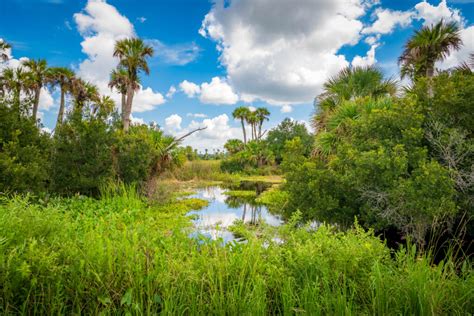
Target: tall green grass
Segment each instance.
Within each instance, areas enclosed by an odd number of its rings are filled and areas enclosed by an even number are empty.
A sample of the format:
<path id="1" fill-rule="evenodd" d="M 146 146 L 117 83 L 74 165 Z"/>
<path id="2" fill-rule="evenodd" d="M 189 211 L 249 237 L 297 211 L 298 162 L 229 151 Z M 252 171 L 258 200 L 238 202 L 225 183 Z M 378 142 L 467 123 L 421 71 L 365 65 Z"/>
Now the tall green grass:
<path id="1" fill-rule="evenodd" d="M 230 178 L 231 175 L 222 172 L 220 168 L 221 160 L 196 160 L 194 161 L 187 161 L 182 167 L 178 168 L 165 172 L 162 177 L 167 178 L 173 178 L 180 181 L 202 180 L 217 181 L 224 181 Z"/>
<path id="2" fill-rule="evenodd" d="M 81 197 L 53 200 L 46 205 L 33 204 L 28 197 L 3 198 L 0 202 L 0 314 L 117 314 L 256 315 L 279 314 L 337 315 L 354 314 L 399 315 L 431 315 L 435 314 L 464 315 L 474 311 L 474 282 L 472 268 L 468 262 L 461 265 L 448 259 L 440 264 L 433 265 L 429 256 L 417 255 L 413 248 L 398 252 L 393 260 L 389 249 L 375 236 L 358 228 L 341 234 L 328 226 L 322 226 L 316 232 L 306 227 L 298 228 L 292 221 L 278 230 L 282 244 L 270 231 L 256 237 L 249 234 L 248 242 L 227 244 L 202 238 L 190 239 L 190 222 L 184 215 L 188 210 L 202 206 L 199 200 L 185 200 L 151 207 L 130 188 L 117 187 L 103 193 L 103 198 L 99 200 Z"/>

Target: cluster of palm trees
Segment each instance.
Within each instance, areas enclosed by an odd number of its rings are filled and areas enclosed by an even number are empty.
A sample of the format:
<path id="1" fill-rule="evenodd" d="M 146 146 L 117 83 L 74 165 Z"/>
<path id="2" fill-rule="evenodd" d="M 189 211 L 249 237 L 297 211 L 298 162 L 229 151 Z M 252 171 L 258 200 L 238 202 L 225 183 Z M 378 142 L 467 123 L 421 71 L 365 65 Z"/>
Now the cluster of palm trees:
<path id="1" fill-rule="evenodd" d="M 241 106 L 235 109 L 232 114 L 235 119 L 239 119 L 241 122 L 244 140 L 244 144 L 247 144 L 247 137 L 245 123 L 249 124 L 251 131 L 251 140 L 260 140 L 265 133 L 262 129 L 264 121 L 269 120 L 270 113 L 267 108 L 263 107 L 258 108 L 252 111 L 249 107 Z"/>
<path id="2" fill-rule="evenodd" d="M 32 101 L 32 107 L 27 111 L 31 113 L 32 119 L 36 122 L 40 99 L 43 88 L 49 88 L 60 87 L 60 105 L 57 118 L 57 125 L 63 122 L 67 96 L 70 95 L 74 101 L 73 111 L 81 112 L 85 105 L 90 102 L 94 104 L 93 108 L 95 112 L 98 108 L 112 110 L 114 106 L 113 100 L 109 97 L 101 96 L 97 86 L 80 78 L 70 69 L 66 67 L 49 67 L 46 60 L 42 59 L 23 60 L 18 67 L 6 67 L 0 75 L 0 96 L 7 96 L 11 98 L 14 105 L 19 107 L 23 97 Z M 114 54 L 119 60 L 118 68 L 112 72 L 109 87 L 117 89 L 122 96 L 122 121 L 124 130 L 127 131 L 130 125 L 130 119 L 134 94 L 140 86 L 139 72 L 143 71 L 148 75 L 149 69 L 145 58 L 153 55 L 153 49 L 138 38 L 123 39 L 116 42 Z M 9 58 L 7 51 L 12 46 L 3 40 L 0 44 L 0 62 L 6 62 Z"/>

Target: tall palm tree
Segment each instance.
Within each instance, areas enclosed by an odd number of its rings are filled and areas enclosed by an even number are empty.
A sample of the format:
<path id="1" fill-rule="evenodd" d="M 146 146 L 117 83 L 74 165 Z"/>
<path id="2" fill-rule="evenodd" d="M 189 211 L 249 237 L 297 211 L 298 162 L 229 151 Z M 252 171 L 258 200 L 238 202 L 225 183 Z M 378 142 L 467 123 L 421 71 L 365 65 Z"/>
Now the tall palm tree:
<path id="1" fill-rule="evenodd" d="M 7 61 L 9 58 L 9 56 L 6 51 L 11 48 L 11 45 L 3 40 L 1 41 L 0 42 L 0 60 L 3 61 Z"/>
<path id="2" fill-rule="evenodd" d="M 51 77 L 51 83 L 55 85 L 59 85 L 60 89 L 60 107 L 58 112 L 57 121 L 57 125 L 60 125 L 63 121 L 65 106 L 65 99 L 66 93 L 71 92 L 71 88 L 73 79 L 75 75 L 71 69 L 64 67 L 53 67 L 55 68 L 50 68 L 51 72 L 50 71 Z"/>
<path id="3" fill-rule="evenodd" d="M 242 127 L 244 142 L 245 145 L 247 143 L 247 139 L 245 126 L 245 122 L 250 112 L 251 111 L 247 108 L 249 107 L 241 106 L 239 107 L 238 107 L 233 111 L 232 115 L 234 119 L 240 119 Z"/>
<path id="4" fill-rule="evenodd" d="M 29 87 L 33 93 L 34 98 L 33 101 L 33 106 L 32 117 L 34 121 L 36 121 L 37 113 L 39 107 L 39 103 L 41 91 L 43 87 L 48 81 L 50 77 L 50 73 L 47 64 L 46 60 L 42 59 L 36 60 L 28 60 L 23 62 L 22 65 L 28 68 L 29 78 Z"/>
<path id="5" fill-rule="evenodd" d="M 117 68 L 112 71 L 110 75 L 109 87 L 112 89 L 116 88 L 121 95 L 121 110 L 122 120 L 124 120 L 124 116 L 126 104 L 126 100 L 128 80 L 128 75 L 127 71 L 123 68 Z"/>
<path id="6" fill-rule="evenodd" d="M 258 121 L 258 137 L 256 138 L 260 139 L 262 136 L 262 131 L 261 133 L 263 123 L 266 119 L 268 122 L 270 113 L 267 108 L 263 107 L 261 107 L 256 109 L 255 113 L 257 117 Z"/>
<path id="7" fill-rule="evenodd" d="M 128 77 L 127 84 L 126 104 L 123 115 L 123 126 L 125 131 L 128 131 L 130 124 L 130 117 L 132 109 L 133 99 L 135 91 L 139 88 L 139 79 L 138 75 L 140 71 L 142 71 L 149 75 L 149 69 L 146 58 L 153 56 L 154 51 L 152 47 L 144 43 L 142 39 L 136 38 L 131 38 L 122 40 L 116 42 L 114 50 L 113 56 L 119 58 L 119 67 L 124 68 L 127 72 Z"/>
<path id="8" fill-rule="evenodd" d="M 452 50 L 459 50 L 462 44 L 459 28 L 455 22 L 446 23 L 442 20 L 434 25 L 424 27 L 420 30 L 416 31 L 414 35 L 405 44 L 403 53 L 399 58 L 399 63 L 401 66 L 401 73 L 402 77 L 409 75 L 414 79 L 423 76 L 430 78 L 434 76 L 435 62 L 443 60 L 449 56 Z"/>

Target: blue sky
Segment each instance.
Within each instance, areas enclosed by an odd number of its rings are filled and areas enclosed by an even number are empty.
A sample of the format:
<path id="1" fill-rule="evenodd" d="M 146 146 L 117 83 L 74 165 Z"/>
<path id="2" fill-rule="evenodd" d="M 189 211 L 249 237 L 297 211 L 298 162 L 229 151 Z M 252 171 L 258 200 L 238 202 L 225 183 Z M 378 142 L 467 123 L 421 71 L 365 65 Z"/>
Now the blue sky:
<path id="1" fill-rule="evenodd" d="M 150 60 L 151 75 L 142 77 L 143 88 L 135 100 L 133 116 L 137 122 L 157 121 L 169 134 L 180 135 L 197 126 L 209 126 L 206 131 L 190 138 L 187 142 L 200 149 L 221 147 L 227 138 L 241 137 L 240 124 L 231 118 L 231 111 L 239 105 L 266 106 L 272 113 L 267 128 L 274 126 L 285 117 L 307 122 L 314 109 L 312 100 L 321 90 L 322 83 L 344 66 L 377 64 L 387 76 L 397 76 L 398 70 L 396 63 L 404 42 L 416 28 L 444 19 L 456 21 L 460 25 L 465 47 L 437 66 L 441 68 L 450 67 L 466 58 L 474 49 L 474 1 L 464 0 L 451 1 L 317 0 L 311 1 L 275 0 L 230 0 L 222 1 L 188 0 L 134 1 L 128 0 L 0 0 L 0 37 L 13 45 L 9 66 L 15 66 L 20 58 L 46 58 L 50 66 L 69 66 L 86 79 L 98 85 L 103 93 L 112 93 L 105 87 L 108 74 L 116 62 L 110 55 L 114 40 L 135 35 L 147 40 L 155 49 L 155 57 Z M 57 110 L 57 91 L 45 91 L 41 104 L 42 122 L 48 128 L 53 129 Z"/>

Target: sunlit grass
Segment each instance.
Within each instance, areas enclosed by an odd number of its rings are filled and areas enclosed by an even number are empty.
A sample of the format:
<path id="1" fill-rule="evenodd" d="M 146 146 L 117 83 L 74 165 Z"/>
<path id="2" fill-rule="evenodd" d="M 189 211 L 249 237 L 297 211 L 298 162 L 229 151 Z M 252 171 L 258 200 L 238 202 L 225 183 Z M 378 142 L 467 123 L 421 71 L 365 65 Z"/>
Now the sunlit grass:
<path id="1" fill-rule="evenodd" d="M 175 201 L 162 205 L 151 205 L 134 193 L 136 188 L 120 186 L 104 191 L 100 200 L 81 197 L 53 200 L 47 205 L 34 204 L 26 197 L 3 198 L 0 203 L 0 314 L 120 314 L 124 313 L 139 314 L 257 315 L 305 313 L 311 315 L 367 314 L 388 315 L 413 314 L 421 315 L 444 314 L 465 314 L 473 310 L 473 285 L 472 268 L 467 263 L 463 266 L 448 259 L 438 265 L 433 265 L 430 258 L 416 254 L 412 248 L 400 252 L 392 259 L 389 249 L 377 238 L 359 228 L 343 233 L 325 225 L 315 231 L 296 225 L 296 218 L 278 229 L 260 230 L 257 235 L 240 225 L 239 229 L 248 242 L 226 244 L 201 238 L 193 239 L 188 236 L 193 227 L 185 214 L 191 209 L 198 209 L 206 205 L 205 201 L 194 199 Z"/>

